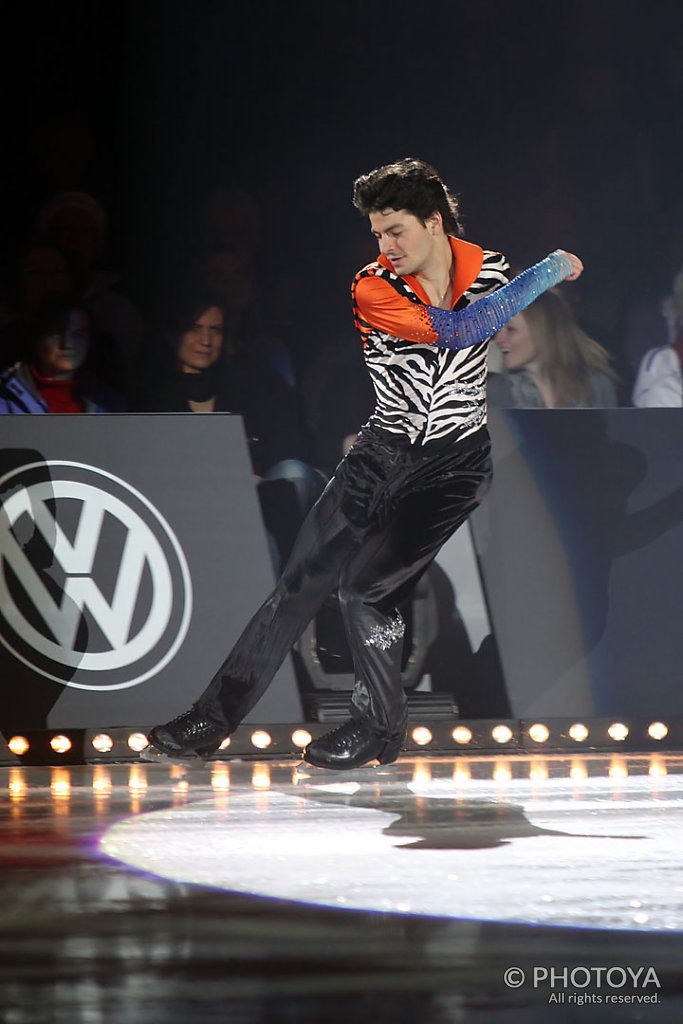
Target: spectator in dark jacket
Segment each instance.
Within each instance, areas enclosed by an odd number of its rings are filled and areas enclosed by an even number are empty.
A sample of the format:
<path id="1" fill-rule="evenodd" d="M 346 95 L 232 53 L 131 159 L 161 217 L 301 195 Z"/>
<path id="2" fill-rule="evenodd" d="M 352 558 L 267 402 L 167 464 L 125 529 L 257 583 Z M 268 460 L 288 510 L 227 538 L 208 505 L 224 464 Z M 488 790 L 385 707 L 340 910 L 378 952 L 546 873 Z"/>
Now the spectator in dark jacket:
<path id="1" fill-rule="evenodd" d="M 151 363 L 143 374 L 131 406 L 139 411 L 212 412 L 229 412 L 243 417 L 255 477 L 265 521 L 271 538 L 276 538 L 279 555 L 272 560 L 278 569 L 286 556 L 300 524 L 326 483 L 326 477 L 308 463 L 306 447 L 299 423 L 295 392 L 278 374 L 258 361 L 258 353 L 242 349 L 236 352 L 225 340 L 225 316 L 220 302 L 211 294 L 181 294 L 166 317 L 161 345 L 152 356 Z"/>

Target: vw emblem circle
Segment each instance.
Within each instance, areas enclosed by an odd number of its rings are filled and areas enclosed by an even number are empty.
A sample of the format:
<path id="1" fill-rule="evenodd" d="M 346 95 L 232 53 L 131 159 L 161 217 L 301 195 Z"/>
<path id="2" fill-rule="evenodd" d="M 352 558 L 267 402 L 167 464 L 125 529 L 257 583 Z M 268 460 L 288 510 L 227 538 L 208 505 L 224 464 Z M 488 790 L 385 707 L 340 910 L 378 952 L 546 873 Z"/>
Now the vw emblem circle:
<path id="1" fill-rule="evenodd" d="M 178 539 L 163 515 L 139 490 L 105 470 L 87 464 L 64 461 L 34 462 L 9 472 L 0 479 L 0 642 L 20 661 L 43 676 L 70 687 L 88 690 L 118 690 L 138 685 L 158 673 L 175 655 L 187 634 L 192 610 L 192 586 L 187 562 Z"/>

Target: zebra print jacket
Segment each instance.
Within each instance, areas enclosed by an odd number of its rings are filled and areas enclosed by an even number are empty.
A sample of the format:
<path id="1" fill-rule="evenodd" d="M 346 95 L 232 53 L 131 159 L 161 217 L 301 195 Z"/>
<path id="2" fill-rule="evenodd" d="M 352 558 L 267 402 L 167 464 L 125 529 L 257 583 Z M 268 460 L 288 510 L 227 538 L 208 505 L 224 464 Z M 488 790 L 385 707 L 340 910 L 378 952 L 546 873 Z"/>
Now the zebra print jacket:
<path id="1" fill-rule="evenodd" d="M 425 314 L 430 310 L 430 300 L 414 276 L 397 276 L 384 255 L 356 274 L 352 287 L 355 321 L 363 342 L 365 359 L 376 394 L 376 406 L 369 423 L 383 432 L 408 440 L 411 445 L 459 440 L 473 433 L 486 422 L 487 339 L 462 349 L 439 347 L 438 334 Z M 506 283 L 509 266 L 504 256 L 453 237 L 448 237 L 456 260 L 452 309 L 458 312 Z"/>

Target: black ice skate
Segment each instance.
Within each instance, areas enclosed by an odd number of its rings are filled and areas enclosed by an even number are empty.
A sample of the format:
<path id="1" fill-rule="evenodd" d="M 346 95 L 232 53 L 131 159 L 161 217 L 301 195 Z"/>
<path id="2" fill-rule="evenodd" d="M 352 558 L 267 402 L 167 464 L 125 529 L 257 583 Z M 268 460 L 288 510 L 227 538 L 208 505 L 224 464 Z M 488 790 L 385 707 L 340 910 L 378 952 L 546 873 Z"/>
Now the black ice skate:
<path id="1" fill-rule="evenodd" d="M 316 740 L 308 744 L 302 756 L 306 762 L 317 767 L 344 770 L 356 768 L 376 761 L 382 764 L 392 763 L 396 760 L 405 739 L 406 729 L 405 724 L 389 738 L 383 737 L 364 719 L 352 719 Z"/>

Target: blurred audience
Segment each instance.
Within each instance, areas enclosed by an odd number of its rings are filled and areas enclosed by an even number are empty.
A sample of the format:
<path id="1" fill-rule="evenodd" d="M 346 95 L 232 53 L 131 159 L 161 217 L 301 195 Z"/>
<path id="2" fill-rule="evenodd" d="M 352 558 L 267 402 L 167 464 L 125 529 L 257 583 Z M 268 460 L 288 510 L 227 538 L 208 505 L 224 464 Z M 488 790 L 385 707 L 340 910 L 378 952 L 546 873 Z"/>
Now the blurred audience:
<path id="1" fill-rule="evenodd" d="M 227 412 L 242 416 L 266 527 L 273 541 L 273 563 L 278 570 L 289 551 L 302 520 L 327 483 L 327 477 L 309 464 L 306 445 L 300 427 L 294 391 L 261 360 L 259 350 L 239 348 L 225 332 L 227 320 L 221 301 L 212 292 L 180 291 L 167 311 L 159 345 L 150 354 L 147 366 L 142 371 L 131 404 L 134 411 Z"/>
<path id="2" fill-rule="evenodd" d="M 269 305 L 264 299 L 264 275 L 258 271 L 256 261 L 251 252 L 223 247 L 208 251 L 199 262 L 199 278 L 204 287 L 215 294 L 224 312 L 224 333 L 226 346 L 235 353 L 259 350 L 259 360 L 282 378 L 292 389 L 296 389 L 296 372 L 291 352 L 269 320 Z"/>
<path id="3" fill-rule="evenodd" d="M 589 332 L 604 340 L 622 372 L 625 368 L 623 310 L 634 294 L 650 288 L 658 275 L 653 260 L 633 260 L 633 253 L 651 250 L 657 239 L 654 223 L 656 200 L 653 147 L 648 119 L 636 117 L 638 94 L 634 92 L 632 79 L 625 75 L 614 52 L 587 40 L 579 63 L 564 84 L 564 102 L 559 102 L 545 131 L 539 156 L 536 231 L 534 242 L 539 251 L 547 251 L 548 238 L 562 237 L 569 249 L 580 254 L 587 270 L 578 287 L 583 321 Z M 591 18 L 609 24 L 608 6 L 591 5 Z"/>
<path id="4" fill-rule="evenodd" d="M 4 369 L 21 358 L 25 350 L 29 322 L 44 302 L 52 296 L 68 294 L 74 290 L 74 278 L 65 255 L 55 244 L 33 240 L 25 244 L 9 268 L 9 279 L 6 284 L 3 299 L 3 323 L 0 329 L 0 369 Z"/>
<path id="5" fill-rule="evenodd" d="M 683 407 L 683 376 L 682 372 L 683 350 L 683 267 L 674 279 L 672 293 L 663 304 L 663 318 L 670 327 L 671 343 L 651 348 L 643 357 L 638 370 L 633 393 L 633 404 L 638 407 Z"/>
<path id="6" fill-rule="evenodd" d="M 228 187 L 210 189 L 203 194 L 190 217 L 185 230 L 186 247 L 196 280 L 204 290 L 213 293 L 223 309 L 225 342 L 235 352 L 255 346 L 259 349 L 260 357 L 292 387 L 296 387 L 296 371 L 293 356 L 279 330 L 279 310 L 273 296 L 273 283 L 263 261 L 261 250 L 261 212 L 254 196 L 243 188 L 233 185 Z"/>
<path id="7" fill-rule="evenodd" d="M 367 420 L 373 411 L 375 399 L 373 387 L 363 358 L 362 349 L 356 336 L 341 334 L 337 342 L 330 342 L 321 349 L 304 380 L 303 390 L 313 441 L 316 464 L 331 475 L 356 438 L 360 428 Z"/>
<path id="8" fill-rule="evenodd" d="M 89 312 L 77 298 L 66 295 L 57 295 L 46 299 L 28 321 L 25 343 L 25 358 L 0 374 L 0 414 L 86 413 L 122 412 L 124 405 L 122 397 L 100 380 L 87 366 L 91 340 L 91 321 Z"/>
<path id="9" fill-rule="evenodd" d="M 109 336 L 116 346 L 118 358 L 116 371 L 112 359 L 109 371 L 112 377 L 117 374 L 116 385 L 124 388 L 127 376 L 135 362 L 143 337 L 142 319 L 133 302 L 120 291 L 121 279 L 120 274 L 100 267 L 107 238 L 107 215 L 101 203 L 89 193 L 78 191 L 64 191 L 53 196 L 41 209 L 37 218 L 37 228 L 42 238 L 56 246 L 64 253 L 73 273 L 75 285 L 91 310 L 94 327 Z"/>
<path id="10" fill-rule="evenodd" d="M 517 408 L 603 408 L 617 406 L 616 375 L 610 366 L 610 356 L 603 347 L 593 340 L 580 328 L 568 303 L 559 291 L 551 290 L 540 297 L 522 313 L 514 316 L 494 338 L 502 356 L 504 373 L 488 375 L 488 402 L 490 407 Z"/>
<path id="11" fill-rule="evenodd" d="M 244 189 L 236 186 L 212 189 L 203 195 L 193 221 L 192 240 L 198 250 L 208 252 L 225 249 L 238 253 L 256 255 L 260 247 L 260 228 L 261 214 L 255 198 Z"/>
<path id="12" fill-rule="evenodd" d="M 675 322 L 670 291 L 672 282 L 683 265 L 683 197 L 679 196 L 667 207 L 665 227 L 661 229 L 659 244 L 648 253 L 648 262 L 656 262 L 658 269 L 656 286 L 648 291 L 635 290 L 625 310 L 625 348 L 631 379 L 635 378 L 645 354 L 655 349 L 674 344 L 680 331 Z"/>

